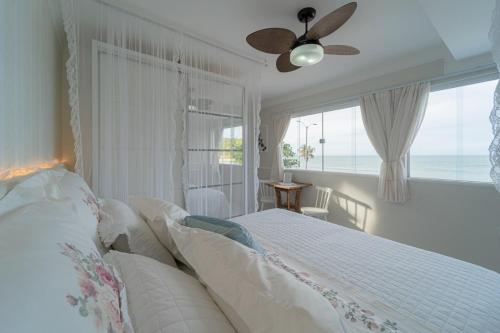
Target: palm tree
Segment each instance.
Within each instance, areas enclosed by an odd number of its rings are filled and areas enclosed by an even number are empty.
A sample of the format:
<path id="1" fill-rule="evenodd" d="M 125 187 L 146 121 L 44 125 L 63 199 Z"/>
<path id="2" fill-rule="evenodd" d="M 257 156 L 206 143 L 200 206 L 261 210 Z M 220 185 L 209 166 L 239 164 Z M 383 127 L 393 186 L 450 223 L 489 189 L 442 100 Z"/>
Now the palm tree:
<path id="1" fill-rule="evenodd" d="M 305 169 L 309 168 L 308 167 L 308 160 L 314 158 L 314 154 L 315 148 L 312 147 L 307 145 L 304 145 L 300 148 L 299 153 L 300 157 L 301 157 L 305 160 L 306 166 L 305 164 Z"/>

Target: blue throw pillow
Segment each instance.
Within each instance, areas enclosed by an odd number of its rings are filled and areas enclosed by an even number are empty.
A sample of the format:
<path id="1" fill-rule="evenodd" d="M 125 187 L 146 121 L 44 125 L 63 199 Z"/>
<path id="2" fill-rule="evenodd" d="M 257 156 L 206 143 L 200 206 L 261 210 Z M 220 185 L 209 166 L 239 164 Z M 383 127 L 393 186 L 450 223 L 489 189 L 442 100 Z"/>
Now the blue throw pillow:
<path id="1" fill-rule="evenodd" d="M 234 222 L 205 216 L 195 216 L 188 216 L 184 218 L 184 225 L 188 227 L 201 229 L 223 235 L 248 247 L 255 250 L 261 254 L 265 254 L 265 251 L 259 243 L 255 241 L 249 231 L 242 226 Z"/>

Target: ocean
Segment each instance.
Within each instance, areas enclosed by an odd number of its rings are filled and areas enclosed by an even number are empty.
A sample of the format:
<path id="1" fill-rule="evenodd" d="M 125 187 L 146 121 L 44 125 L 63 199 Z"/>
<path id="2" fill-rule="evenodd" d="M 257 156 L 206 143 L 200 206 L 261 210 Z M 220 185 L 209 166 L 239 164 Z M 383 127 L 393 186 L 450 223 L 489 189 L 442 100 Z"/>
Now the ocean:
<path id="1" fill-rule="evenodd" d="M 491 166 L 488 155 L 464 155 L 460 156 L 440 155 L 411 155 L 410 162 L 410 173 L 411 177 L 437 179 L 484 182 L 491 182 L 490 173 Z M 343 172 L 365 174 L 378 174 L 381 161 L 378 156 L 358 156 L 355 158 L 351 156 L 324 156 L 324 171 Z M 322 164 L 321 157 L 316 157 L 308 161 L 308 170 L 322 170 Z M 305 161 L 301 158 L 300 167 L 295 168 L 305 169 Z"/>

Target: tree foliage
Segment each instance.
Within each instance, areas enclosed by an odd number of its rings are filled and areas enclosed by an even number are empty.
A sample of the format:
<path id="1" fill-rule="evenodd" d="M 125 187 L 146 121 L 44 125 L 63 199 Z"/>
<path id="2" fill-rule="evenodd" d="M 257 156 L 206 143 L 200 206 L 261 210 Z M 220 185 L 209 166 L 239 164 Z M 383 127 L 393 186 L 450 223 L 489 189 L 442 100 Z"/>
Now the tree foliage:
<path id="1" fill-rule="evenodd" d="M 219 157 L 219 163 L 230 164 L 243 165 L 243 142 L 241 138 L 223 138 L 223 142 L 222 149 L 228 150 L 221 153 Z"/>
<path id="2" fill-rule="evenodd" d="M 287 143 L 284 143 L 282 148 L 283 152 L 283 160 L 285 168 L 290 168 L 297 167 L 299 163 L 298 159 L 296 157 L 291 145 Z"/>
<path id="3" fill-rule="evenodd" d="M 299 150 L 299 155 L 305 160 L 306 166 L 305 166 L 307 170 L 308 161 L 313 158 L 314 158 L 314 154 L 315 148 L 308 145 L 303 145 Z"/>

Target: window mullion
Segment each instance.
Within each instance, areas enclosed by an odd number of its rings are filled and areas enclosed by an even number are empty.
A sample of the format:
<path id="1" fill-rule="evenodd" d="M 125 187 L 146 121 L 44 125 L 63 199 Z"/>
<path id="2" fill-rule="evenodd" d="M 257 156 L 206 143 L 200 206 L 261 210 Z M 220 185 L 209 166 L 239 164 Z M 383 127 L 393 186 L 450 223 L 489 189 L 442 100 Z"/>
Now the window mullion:
<path id="1" fill-rule="evenodd" d="M 321 144 L 321 148 L 322 152 L 321 157 L 322 168 L 321 169 L 323 173 L 324 171 L 324 112 L 322 112 L 321 115 L 321 139 L 322 137 Z"/>

